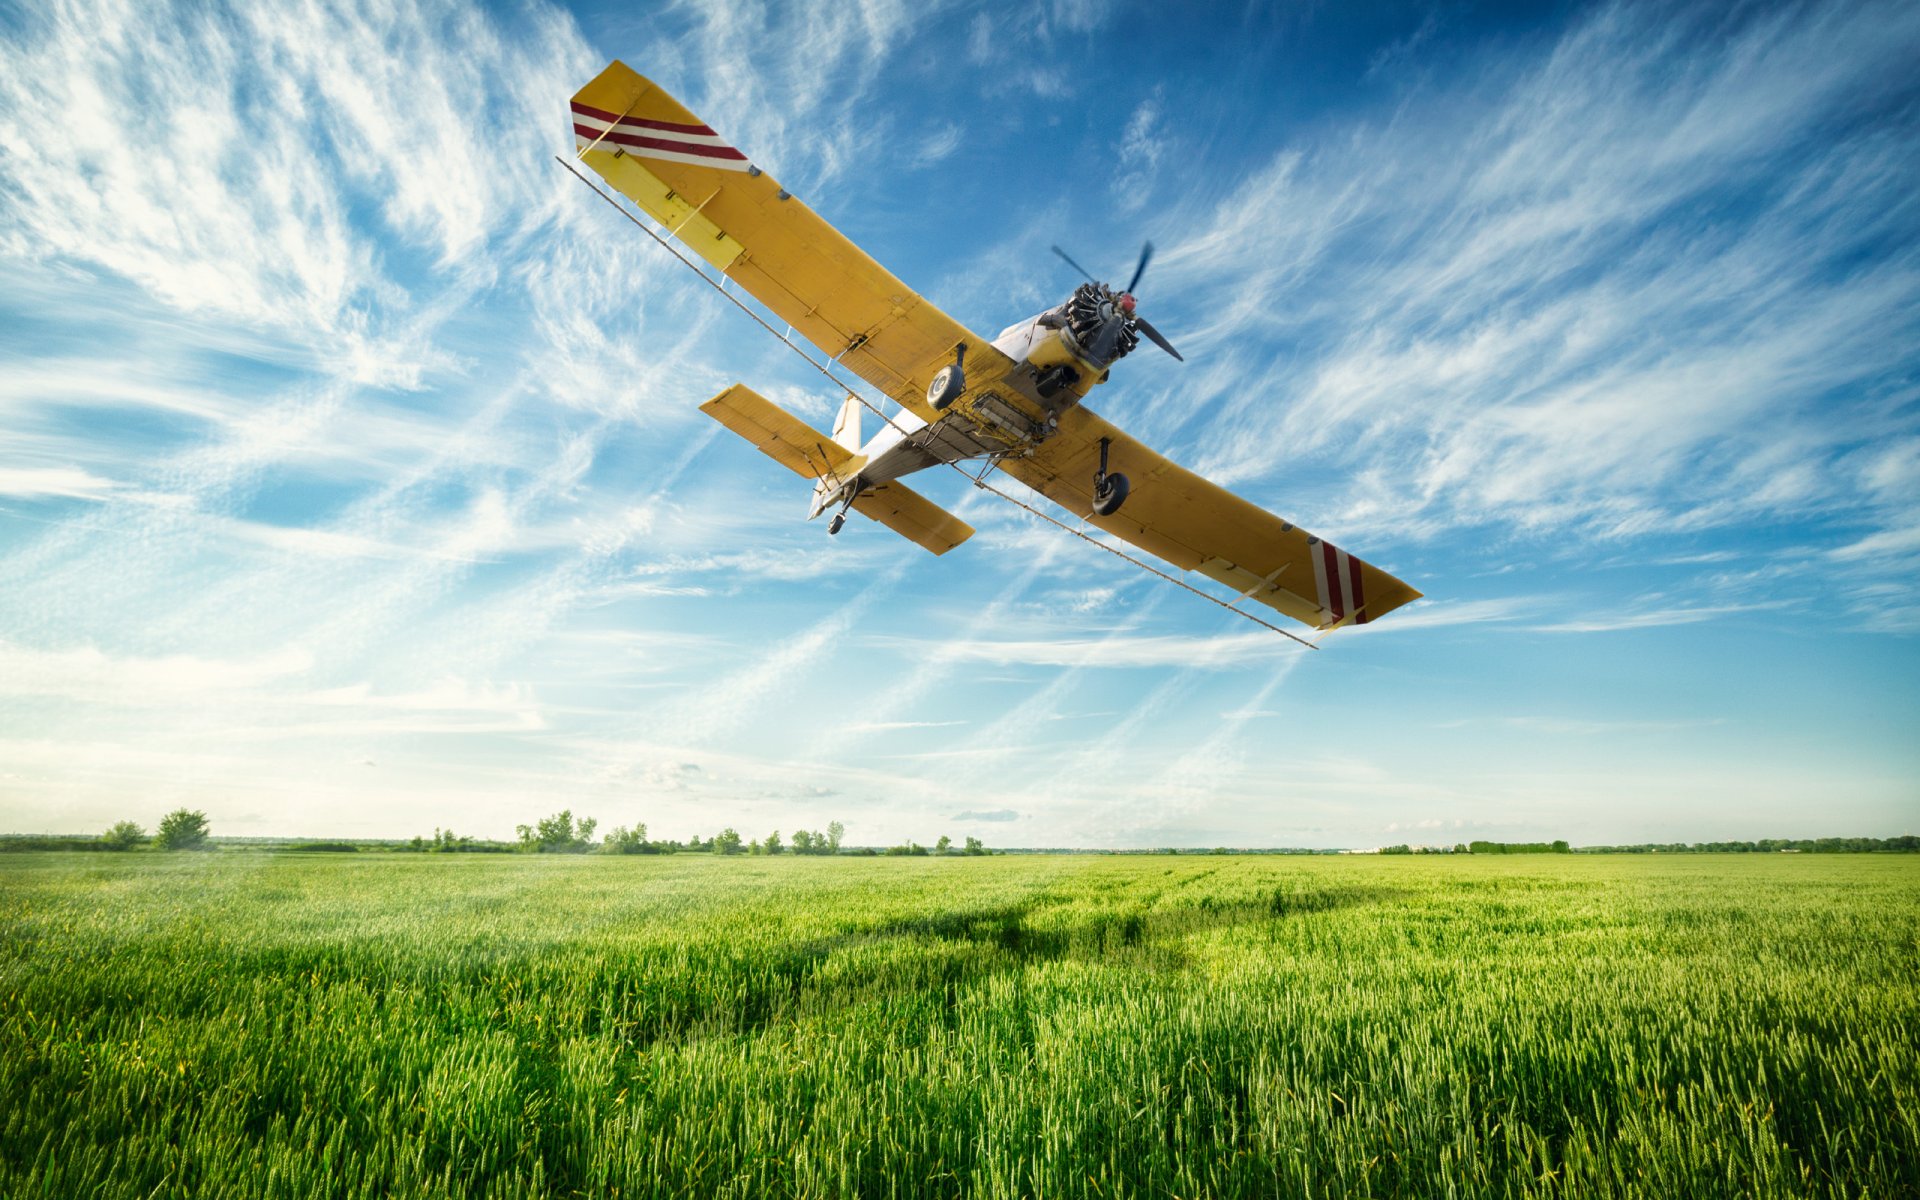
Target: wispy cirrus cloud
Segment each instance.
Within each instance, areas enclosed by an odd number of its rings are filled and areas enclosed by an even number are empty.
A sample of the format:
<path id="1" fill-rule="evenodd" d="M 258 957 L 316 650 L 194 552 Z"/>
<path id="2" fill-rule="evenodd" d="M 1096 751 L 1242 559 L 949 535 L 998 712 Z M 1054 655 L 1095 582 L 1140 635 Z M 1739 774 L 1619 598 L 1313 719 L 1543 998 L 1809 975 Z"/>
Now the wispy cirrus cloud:
<path id="1" fill-rule="evenodd" d="M 19 497 L 61 497 L 77 499 L 100 499 L 118 487 L 114 481 L 97 476 L 86 470 L 75 467 L 0 467 L 0 495 Z"/>
<path id="2" fill-rule="evenodd" d="M 1837 424 L 1820 403 L 1836 390 L 1895 382 L 1920 296 L 1920 263 L 1899 231 L 1913 228 L 1914 126 L 1871 119 L 1914 89 L 1900 64 L 1920 43 L 1920 28 L 1906 5 L 1870 5 L 1751 10 L 1715 39 L 1682 35 L 1707 13 L 1614 4 L 1590 11 L 1545 57 L 1488 55 L 1479 90 L 1436 97 L 1349 137 L 1288 148 L 1223 203 L 1180 222 L 1208 232 L 1165 245 L 1159 283 L 1214 319 L 1194 323 L 1199 394 L 1218 398 L 1202 465 L 1232 479 L 1251 480 L 1278 466 L 1266 447 L 1284 447 L 1284 465 L 1330 483 L 1302 521 L 1424 539 L 1467 525 L 1603 538 L 1724 524 L 1761 514 L 1819 512 L 1847 502 L 1834 465 L 1858 438 L 1879 432 L 1880 412 L 1856 411 Z M 1292 349 L 1279 387 L 1249 378 L 1266 364 L 1233 352 L 1247 338 Z"/>
<path id="3" fill-rule="evenodd" d="M 1170 635 L 1117 635 L 1101 638 L 1077 638 L 1061 637 L 1033 640 L 984 639 L 946 644 L 941 651 L 950 658 L 1005 665 L 1031 665 L 1083 668 L 1189 667 L 1212 668 L 1241 668 L 1309 652 L 1303 647 L 1268 631 L 1210 636 Z"/>
<path id="4" fill-rule="evenodd" d="M 1784 605 L 1776 600 L 1752 603 L 1705 606 L 1685 606 L 1632 610 L 1528 626 L 1531 631 L 1557 633 L 1594 633 L 1697 624 L 1741 613 L 1781 609 Z"/>

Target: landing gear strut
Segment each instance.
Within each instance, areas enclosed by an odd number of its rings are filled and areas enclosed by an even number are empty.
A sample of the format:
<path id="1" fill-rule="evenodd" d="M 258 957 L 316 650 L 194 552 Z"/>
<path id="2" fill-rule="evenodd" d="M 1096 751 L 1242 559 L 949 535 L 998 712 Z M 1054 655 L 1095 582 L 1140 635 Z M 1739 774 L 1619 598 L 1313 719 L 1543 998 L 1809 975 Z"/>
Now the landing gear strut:
<path id="1" fill-rule="evenodd" d="M 1130 492 L 1130 481 L 1123 473 L 1108 471 L 1108 458 L 1111 438 L 1101 438 L 1099 468 L 1094 480 L 1092 500 L 1092 511 L 1098 516 L 1110 516 L 1119 510 Z"/>
<path id="2" fill-rule="evenodd" d="M 831 517 L 827 530 L 830 536 L 838 534 L 844 526 L 847 512 L 855 500 L 863 489 L 857 484 L 848 490 L 840 502 L 839 510 Z"/>

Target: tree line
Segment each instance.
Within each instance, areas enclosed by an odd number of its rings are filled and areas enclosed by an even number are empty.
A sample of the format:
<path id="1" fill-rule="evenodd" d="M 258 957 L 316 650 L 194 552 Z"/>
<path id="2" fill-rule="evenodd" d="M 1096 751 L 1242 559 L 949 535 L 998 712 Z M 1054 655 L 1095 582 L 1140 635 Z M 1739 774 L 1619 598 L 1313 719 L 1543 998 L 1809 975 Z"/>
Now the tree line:
<path id="1" fill-rule="evenodd" d="M 1801 839 L 1762 839 L 1751 841 L 1730 841 L 1581 847 L 1582 853 L 1765 853 L 1788 852 L 1823 853 L 1920 853 L 1920 836 L 1903 835 L 1889 838 L 1855 837 L 1836 837 Z"/>
<path id="2" fill-rule="evenodd" d="M 800 829 L 787 836 L 776 830 L 759 839 L 749 839 L 730 826 L 709 838 L 696 835 L 686 841 L 649 838 L 645 823 L 615 827 L 595 840 L 600 823 L 593 817 L 576 817 L 568 808 L 532 823 L 516 826 L 517 842 L 502 844 L 456 836 L 452 830 L 436 829 L 432 838 L 416 837 L 402 848 L 424 852 L 477 852 L 509 850 L 537 853 L 670 854 L 683 853 L 710 853 L 722 855 L 884 855 L 982 855 L 991 853 L 977 837 L 967 837 L 962 848 L 955 850 L 951 839 L 943 834 L 931 849 L 911 841 L 882 850 L 843 847 L 845 825 L 834 819 L 821 832 Z"/>
<path id="3" fill-rule="evenodd" d="M 516 829 L 517 841 L 504 842 L 457 835 L 452 829 L 435 829 L 433 835 L 385 845 L 394 850 L 436 853 L 551 853 L 777 855 L 977 856 L 994 853 L 971 835 L 958 847 L 944 834 L 929 848 L 911 840 L 883 849 L 843 846 L 844 824 L 832 820 L 823 831 L 797 830 L 784 838 L 778 830 L 752 841 L 730 826 L 709 838 L 696 835 L 685 841 L 649 838 L 645 823 L 615 827 L 596 840 L 597 820 L 564 810 Z M 1449 847 L 1417 847 L 1404 844 L 1381 848 L 1380 854 L 1749 853 L 1920 853 L 1920 836 L 1904 835 L 1890 838 L 1840 837 L 1570 847 L 1568 841 L 1505 843 L 1478 840 Z M 149 845 L 162 850 L 211 850 L 211 827 L 206 812 L 181 807 L 164 815 L 151 835 L 137 821 L 121 820 L 97 837 L 0 835 L 0 850 L 129 850 Z M 288 844 L 286 850 L 354 851 L 362 844 L 348 841 L 311 841 Z M 1212 853 L 1234 853 L 1222 846 Z"/>
<path id="4" fill-rule="evenodd" d="M 694 836 L 686 840 L 650 839 L 645 823 L 614 827 L 595 840 L 599 822 L 564 809 L 533 823 L 516 826 L 516 841 L 507 842 L 460 835 L 450 828 L 436 828 L 431 837 L 416 836 L 405 842 L 303 841 L 272 844 L 278 850 L 352 852 L 371 847 L 404 852 L 449 853 L 545 853 L 778 855 L 782 854 L 872 856 L 985 855 L 993 853 L 976 837 L 968 837 L 959 849 L 945 834 L 930 848 L 911 841 L 883 849 L 843 846 L 845 826 L 836 819 L 819 831 L 800 829 L 785 837 L 778 831 L 750 841 L 731 826 L 710 837 Z M 96 837 L 69 835 L 0 835 L 0 851 L 63 850 L 129 851 L 148 846 L 170 852 L 214 849 L 207 813 L 182 807 L 164 815 L 151 835 L 137 822 L 123 819 Z"/>
<path id="5" fill-rule="evenodd" d="M 1378 853 L 1386 855 L 1439 854 L 1516 854 L 1571 853 L 1572 849 L 1567 841 L 1505 843 L 1477 840 L 1469 843 L 1458 843 L 1451 847 L 1440 846 L 1435 847 L 1400 844 L 1381 848 Z"/>

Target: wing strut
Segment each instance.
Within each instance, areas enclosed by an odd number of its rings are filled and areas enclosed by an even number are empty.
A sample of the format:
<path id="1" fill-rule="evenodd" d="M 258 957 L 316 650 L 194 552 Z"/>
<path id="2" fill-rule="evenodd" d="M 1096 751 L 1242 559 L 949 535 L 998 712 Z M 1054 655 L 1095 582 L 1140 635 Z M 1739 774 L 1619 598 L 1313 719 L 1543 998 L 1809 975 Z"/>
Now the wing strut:
<path id="1" fill-rule="evenodd" d="M 1171 575 L 985 482 L 985 470 L 977 477 L 964 470 L 957 462 L 941 462 L 978 487 L 1094 546 L 1222 608 L 1314 651 L 1320 646 Z M 893 419 L 833 373 L 828 365 L 823 365 L 730 292 L 698 268 L 665 239 L 634 216 L 558 154 L 554 159 L 628 220 L 675 257 L 772 336 L 781 341 L 845 393 L 853 396 L 881 421 L 905 435 L 905 431 Z"/>

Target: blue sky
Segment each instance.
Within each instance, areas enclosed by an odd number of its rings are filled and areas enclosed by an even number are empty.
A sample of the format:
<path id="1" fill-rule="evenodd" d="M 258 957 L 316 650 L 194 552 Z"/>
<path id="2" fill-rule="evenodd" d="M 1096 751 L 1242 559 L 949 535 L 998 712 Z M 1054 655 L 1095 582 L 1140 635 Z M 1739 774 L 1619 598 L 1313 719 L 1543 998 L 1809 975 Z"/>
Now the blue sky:
<path id="1" fill-rule="evenodd" d="M 1910 4 L 1205 7 L 1102 2 L 477 7 L 459 3 L 208 6 L 53 0 L 0 13 L 0 829 L 85 831 L 191 804 L 226 834 L 410 835 L 440 826 L 489 837 L 561 806 L 668 835 L 847 824 L 853 842 L 975 835 L 997 845 L 1372 845 L 1543 836 L 1590 842 L 1912 832 L 1920 820 L 1920 84 L 1920 9 Z M 1114 277 L 1153 239 L 1142 307 L 1189 359 L 1136 353 L 1092 406 L 1171 456 L 1415 583 L 1429 599 L 1308 652 L 948 478 L 921 478 L 980 533 L 940 560 L 860 519 L 830 541 L 795 479 L 695 411 L 737 379 L 826 426 L 837 403 L 810 372 L 564 173 L 566 98 L 614 56 L 655 78 L 908 283 L 985 335 L 1060 300 L 1076 281 L 1049 244 Z"/>

